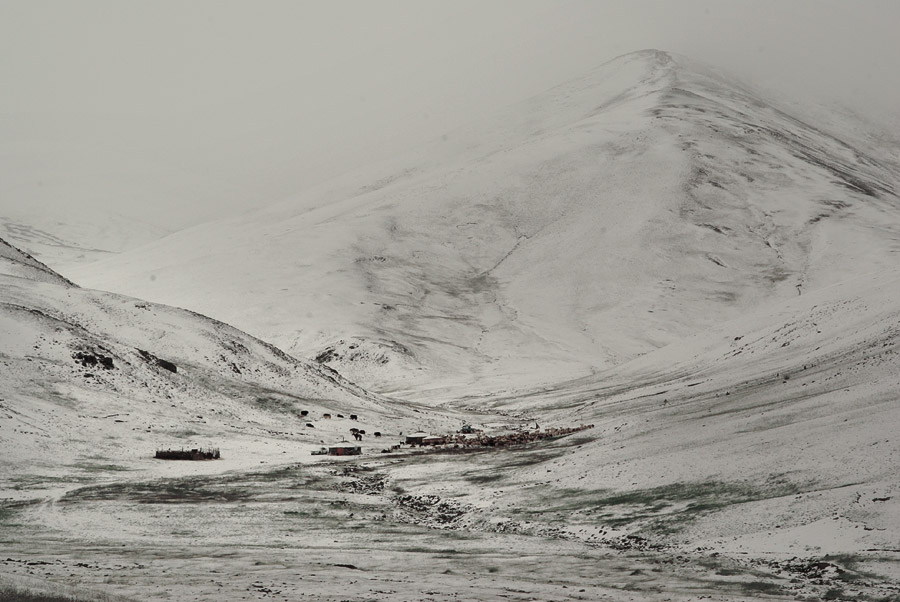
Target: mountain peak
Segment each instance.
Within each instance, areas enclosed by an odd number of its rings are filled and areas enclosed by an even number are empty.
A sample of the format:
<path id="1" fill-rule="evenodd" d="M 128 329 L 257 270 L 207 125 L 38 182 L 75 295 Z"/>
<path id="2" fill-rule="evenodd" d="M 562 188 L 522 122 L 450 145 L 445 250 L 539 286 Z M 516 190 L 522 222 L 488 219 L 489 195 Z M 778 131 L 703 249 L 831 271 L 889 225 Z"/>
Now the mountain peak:
<path id="1" fill-rule="evenodd" d="M 874 154 L 852 145 L 852 123 L 837 134 L 785 112 L 755 91 L 689 59 L 656 49 L 621 56 L 580 77 L 512 106 L 492 122 L 462 131 L 451 155 L 444 149 L 352 174 L 253 215 L 179 233 L 151 246 L 77 271 L 79 282 L 202 311 L 308 358 L 321 357 L 348 377 L 387 392 L 427 383 L 437 391 L 463 387 L 475 392 L 523 387 L 576 377 L 617 365 L 768 302 L 784 300 L 837 282 L 860 271 L 877 271 L 895 263 L 895 241 L 900 238 L 900 207 L 894 190 L 899 177 Z"/>
<path id="2" fill-rule="evenodd" d="M 674 61 L 673 54 L 664 50 L 648 48 L 629 52 L 618 56 L 603 64 L 610 64 L 626 60 L 639 59 L 644 60 L 649 59 L 660 65 L 668 65 Z"/>

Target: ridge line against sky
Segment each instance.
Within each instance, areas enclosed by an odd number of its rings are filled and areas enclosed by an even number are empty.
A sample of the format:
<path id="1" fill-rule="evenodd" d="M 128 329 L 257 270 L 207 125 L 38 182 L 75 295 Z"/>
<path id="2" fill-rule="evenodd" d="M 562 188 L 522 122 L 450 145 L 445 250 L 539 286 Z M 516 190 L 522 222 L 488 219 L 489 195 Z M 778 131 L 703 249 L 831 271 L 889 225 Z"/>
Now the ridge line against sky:
<path id="1" fill-rule="evenodd" d="M 214 0 L 141 2 L 6 0 L 0 6 L 0 157 L 0 216 L 27 210 L 48 213 L 111 211 L 173 229 L 279 200 L 327 178 L 415 146 L 583 73 L 618 55 L 643 48 L 661 48 L 706 61 L 758 84 L 824 101 L 841 101 L 866 114 L 881 114 L 900 105 L 900 41 L 893 31 L 900 18 L 900 4 L 882 0 L 855 2 L 798 0 L 788 3 L 770 1 L 646 0 L 615 2 L 522 0 L 485 2 L 420 0 L 256 3 Z"/>

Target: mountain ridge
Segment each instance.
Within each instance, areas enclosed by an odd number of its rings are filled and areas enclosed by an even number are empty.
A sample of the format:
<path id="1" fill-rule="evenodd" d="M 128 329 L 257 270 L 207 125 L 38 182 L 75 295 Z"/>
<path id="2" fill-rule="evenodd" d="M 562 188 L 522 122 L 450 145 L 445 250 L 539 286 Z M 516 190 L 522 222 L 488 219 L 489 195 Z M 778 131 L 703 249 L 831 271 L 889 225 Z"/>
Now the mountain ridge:
<path id="1" fill-rule="evenodd" d="M 307 357 L 330 357 L 329 364 L 370 388 L 405 395 L 441 396 L 452 391 L 503 391 L 589 374 L 663 346 L 772 298 L 786 298 L 845 278 L 856 271 L 881 269 L 892 264 L 900 224 L 894 167 L 771 106 L 751 92 L 686 59 L 656 50 L 626 55 L 511 108 L 495 127 L 479 126 L 438 143 L 419 157 L 347 176 L 260 211 L 186 231 L 120 257 L 75 270 L 76 280 L 203 310 Z"/>
<path id="2" fill-rule="evenodd" d="M 34 257 L 0 238 L 0 260 L 3 266 L 3 273 L 11 275 L 18 275 L 24 278 L 47 281 L 52 281 L 67 286 L 78 287 L 74 283 L 62 276 Z"/>
<path id="3" fill-rule="evenodd" d="M 14 211 L 7 210 L 0 218 L 0 237 L 27 251 L 58 271 L 67 271 L 70 267 L 98 260 L 161 238 L 170 231 L 139 220 L 128 218 L 109 210 L 62 208 L 35 203 Z"/>

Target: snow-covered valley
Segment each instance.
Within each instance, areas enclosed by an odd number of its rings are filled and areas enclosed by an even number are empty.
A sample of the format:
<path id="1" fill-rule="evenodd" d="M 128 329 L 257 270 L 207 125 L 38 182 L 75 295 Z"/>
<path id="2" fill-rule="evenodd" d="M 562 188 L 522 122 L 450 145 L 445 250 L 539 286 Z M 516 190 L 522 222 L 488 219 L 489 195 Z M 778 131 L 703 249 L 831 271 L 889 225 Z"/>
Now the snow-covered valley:
<path id="1" fill-rule="evenodd" d="M 0 579 L 32 584 L 60 583 L 135 600 L 821 600 L 892 600 L 900 597 L 900 437 L 900 168 L 895 150 L 846 119 L 823 126 L 776 108 L 755 92 L 683 57 L 646 50 L 625 56 L 429 147 L 326 183 L 266 209 L 176 232 L 145 245 L 58 272 L 11 245 L 0 243 Z M 490 438 L 480 445 L 409 446 L 404 439 L 415 431 L 448 436 L 466 424 Z M 218 448 L 220 460 L 173 463 L 152 458 L 154 449 Z M 351 437 L 351 429 L 366 430 L 362 455 L 339 458 L 310 453 Z M 585 425 L 578 433 L 501 446 L 501 438 Z"/>

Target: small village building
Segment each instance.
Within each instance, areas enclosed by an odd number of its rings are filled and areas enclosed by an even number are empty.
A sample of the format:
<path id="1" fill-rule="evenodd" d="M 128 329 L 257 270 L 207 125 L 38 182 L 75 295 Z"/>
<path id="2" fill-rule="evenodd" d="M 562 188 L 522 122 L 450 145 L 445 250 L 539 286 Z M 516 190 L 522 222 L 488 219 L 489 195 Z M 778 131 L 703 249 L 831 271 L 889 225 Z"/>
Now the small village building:
<path id="1" fill-rule="evenodd" d="M 436 435 L 430 435 L 422 439 L 422 445 L 443 445 L 446 441 L 445 437 Z"/>
<path id="2" fill-rule="evenodd" d="M 424 439 L 430 435 L 424 432 L 417 432 L 406 436 L 406 444 L 418 445 L 422 444 Z"/>
<path id="3" fill-rule="evenodd" d="M 156 450 L 155 459 L 174 460 L 191 460 L 195 461 L 202 460 L 209 460 L 220 459 L 220 452 L 218 448 L 208 448 L 210 449 L 195 448 L 188 450 L 183 449 L 177 450 L 168 449 L 166 450 Z"/>
<path id="4" fill-rule="evenodd" d="M 352 442 L 343 441 L 339 443 L 328 447 L 328 455 L 332 456 L 361 455 L 361 447 Z"/>

